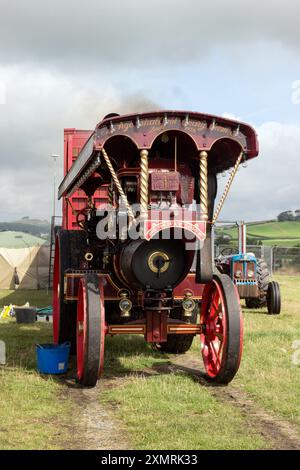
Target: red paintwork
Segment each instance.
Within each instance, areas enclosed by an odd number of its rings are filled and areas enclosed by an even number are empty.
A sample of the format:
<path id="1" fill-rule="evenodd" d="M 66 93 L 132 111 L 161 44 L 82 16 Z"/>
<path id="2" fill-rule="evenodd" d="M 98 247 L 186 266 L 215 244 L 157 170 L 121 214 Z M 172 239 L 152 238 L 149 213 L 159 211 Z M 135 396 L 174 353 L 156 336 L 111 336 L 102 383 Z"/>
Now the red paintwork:
<path id="1" fill-rule="evenodd" d="M 66 284 L 65 288 L 65 299 L 69 301 L 78 300 L 78 292 L 80 280 L 82 276 L 81 274 L 66 274 L 65 277 Z M 102 278 L 103 287 L 105 294 L 105 300 L 117 300 L 119 299 L 118 295 L 118 291 L 124 286 L 120 285 L 118 287 L 111 278 L 109 274 L 99 274 L 99 278 Z"/>
<path id="2" fill-rule="evenodd" d="M 186 276 L 186 277 L 180 284 L 175 287 L 173 292 L 174 294 L 174 299 L 183 299 L 186 292 L 191 292 L 193 296 L 193 298 L 201 300 L 203 294 L 204 286 L 203 284 L 197 284 L 195 280 L 195 273 L 191 273 Z"/>
<path id="3" fill-rule="evenodd" d="M 82 148 L 93 132 L 90 130 L 79 130 L 72 128 L 64 129 L 64 175 L 68 172 L 74 162 L 77 158 Z M 72 230 L 79 228 L 76 222 L 76 217 L 72 212 L 71 206 L 67 203 L 65 198 L 63 198 L 63 220 L 62 225 L 64 229 Z M 87 206 L 87 198 L 85 192 L 82 190 L 78 190 L 69 198 L 75 210 L 80 210 Z M 96 190 L 94 198 L 97 207 L 98 207 L 107 201 L 107 187 Z"/>
<path id="4" fill-rule="evenodd" d="M 234 130 L 239 126 L 241 133 L 245 133 L 244 150 L 248 153 L 247 157 L 252 158 L 258 155 L 259 148 L 255 130 L 248 124 L 218 116 L 202 113 L 187 111 L 164 110 L 158 111 L 127 115 L 110 118 L 100 121 L 95 130 L 95 142 L 96 146 L 103 146 L 106 140 L 115 133 L 119 135 L 129 135 L 136 144 L 138 148 L 150 148 L 154 140 L 159 134 L 171 129 L 174 130 L 180 130 L 189 134 L 194 141 L 198 149 L 210 149 L 213 144 L 220 137 L 217 135 L 219 127 L 230 127 Z M 200 128 L 202 132 L 195 132 L 200 130 L 197 126 L 196 121 L 204 121 L 211 126 L 211 131 L 207 127 Z M 143 132 L 143 120 L 147 122 L 148 133 Z M 188 115 L 188 122 L 186 126 L 181 126 Z M 165 124 L 161 121 L 166 115 L 168 122 Z M 240 141 L 238 136 L 230 136 L 235 140 Z M 138 127 L 136 124 L 137 120 L 141 123 Z M 212 125 L 215 120 L 215 126 Z"/>
<path id="5" fill-rule="evenodd" d="M 82 175 L 89 164 L 98 154 L 102 147 L 116 144 L 116 137 L 126 137 L 127 154 L 123 144 L 118 150 L 118 155 L 113 155 L 119 167 L 128 167 L 128 155 L 141 149 L 151 149 L 153 143 L 165 132 L 178 131 L 184 140 L 184 145 L 189 146 L 191 153 L 186 158 L 199 159 L 199 151 L 204 150 L 212 153 L 210 162 L 218 173 L 233 166 L 240 152 L 243 151 L 246 159 L 252 158 L 258 155 L 258 143 L 255 131 L 250 125 L 221 117 L 200 113 L 169 110 L 113 117 L 105 119 L 98 124 L 94 132 L 84 130 L 90 138 L 82 148 L 82 142 L 77 146 L 83 149 L 80 157 L 82 165 L 73 169 L 70 174 L 61 184 L 59 190 L 59 197 L 65 196 L 67 192 L 73 188 L 75 183 Z M 77 132 L 72 128 L 69 133 Z M 185 162 L 181 161 L 179 165 Z"/>
<path id="6" fill-rule="evenodd" d="M 167 313 L 160 313 L 153 311 L 147 311 L 146 316 L 146 331 L 145 338 L 147 342 L 154 343 L 159 343 L 167 341 L 167 331 L 168 317 Z"/>
<path id="7" fill-rule="evenodd" d="M 173 228 L 181 229 L 189 233 L 188 241 L 192 242 L 195 237 L 199 240 L 204 240 L 206 237 L 206 222 L 198 220 L 199 218 L 196 211 L 188 211 L 183 208 L 179 207 L 174 210 L 175 213 L 173 221 L 169 216 L 169 212 L 166 215 L 166 211 L 152 210 L 148 212 L 148 218 L 143 222 L 144 230 L 144 238 L 149 241 L 151 239 L 158 233 L 164 230 L 169 230 Z"/>

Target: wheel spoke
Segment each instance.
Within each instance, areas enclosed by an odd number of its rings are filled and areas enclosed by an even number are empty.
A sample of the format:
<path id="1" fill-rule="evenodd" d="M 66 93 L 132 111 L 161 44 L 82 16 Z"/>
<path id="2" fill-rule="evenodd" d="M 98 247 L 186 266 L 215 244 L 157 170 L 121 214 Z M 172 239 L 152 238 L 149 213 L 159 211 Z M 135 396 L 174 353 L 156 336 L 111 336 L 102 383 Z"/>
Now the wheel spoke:
<path id="1" fill-rule="evenodd" d="M 214 320 L 219 317 L 220 313 L 222 313 L 223 308 L 222 307 L 222 303 L 219 303 L 219 304 L 213 316 L 212 315 L 212 320 Z"/>
<path id="2" fill-rule="evenodd" d="M 211 346 L 212 350 L 213 350 L 216 361 L 217 362 L 219 367 L 221 366 L 221 362 L 219 356 L 220 350 L 220 346 L 218 352 L 216 351 L 215 346 L 213 341 L 209 341 L 211 342 L 209 343 Z"/>
<path id="3" fill-rule="evenodd" d="M 223 334 L 218 332 L 215 332 L 215 336 L 217 336 L 220 340 L 221 344 L 223 342 L 223 338 L 224 338 Z"/>
<path id="4" fill-rule="evenodd" d="M 214 294 L 216 295 L 213 297 L 212 306 L 216 312 L 217 310 L 218 312 L 220 301 L 219 295 Z"/>

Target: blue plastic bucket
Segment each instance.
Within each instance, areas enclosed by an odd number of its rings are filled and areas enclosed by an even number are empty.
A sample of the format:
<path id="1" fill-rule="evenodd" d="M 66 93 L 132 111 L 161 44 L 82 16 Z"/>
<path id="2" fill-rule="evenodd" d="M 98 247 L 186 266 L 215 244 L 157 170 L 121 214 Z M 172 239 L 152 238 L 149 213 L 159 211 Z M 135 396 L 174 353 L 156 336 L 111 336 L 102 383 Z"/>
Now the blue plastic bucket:
<path id="1" fill-rule="evenodd" d="M 66 342 L 60 345 L 46 344 L 40 344 L 36 345 L 37 363 L 38 371 L 44 374 L 61 374 L 66 373 L 67 369 L 70 350 L 70 342 Z"/>

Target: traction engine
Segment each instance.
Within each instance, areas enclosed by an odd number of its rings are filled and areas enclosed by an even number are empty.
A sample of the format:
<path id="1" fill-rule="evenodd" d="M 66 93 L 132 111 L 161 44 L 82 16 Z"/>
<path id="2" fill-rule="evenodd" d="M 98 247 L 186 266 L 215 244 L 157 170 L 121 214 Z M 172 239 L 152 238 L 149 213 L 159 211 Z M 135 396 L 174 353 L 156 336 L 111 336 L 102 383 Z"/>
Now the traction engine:
<path id="1" fill-rule="evenodd" d="M 248 125 L 224 118 L 199 113 L 179 111 L 160 111 L 121 116 L 114 114 L 107 115 L 92 131 L 65 130 L 65 176 L 59 188 L 59 196 L 63 203 L 63 225 L 56 238 L 53 289 L 53 318 L 54 340 L 57 344 L 68 340 L 77 358 L 77 379 L 84 386 L 95 386 L 103 371 L 105 335 L 134 334 L 142 335 L 159 350 L 169 353 L 185 353 L 190 347 L 195 335 L 200 336 L 201 350 L 207 378 L 218 383 L 229 383 L 238 370 L 242 353 L 243 331 L 241 311 L 237 289 L 228 275 L 220 273 L 214 268 L 211 230 L 220 212 L 240 163 L 258 155 L 258 146 L 255 131 Z M 217 174 L 229 170 L 229 178 L 216 208 Z"/>

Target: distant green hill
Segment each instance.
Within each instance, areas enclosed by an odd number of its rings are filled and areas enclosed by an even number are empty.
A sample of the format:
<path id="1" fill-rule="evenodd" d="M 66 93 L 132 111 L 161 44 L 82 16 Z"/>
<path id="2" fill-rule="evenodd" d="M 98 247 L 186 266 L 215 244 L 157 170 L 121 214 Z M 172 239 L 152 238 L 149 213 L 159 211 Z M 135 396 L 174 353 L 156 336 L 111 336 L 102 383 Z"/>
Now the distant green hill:
<path id="1" fill-rule="evenodd" d="M 7 231 L 21 232 L 33 235 L 33 236 L 40 237 L 46 239 L 50 239 L 50 224 L 47 220 L 31 219 L 26 217 L 19 220 L 8 222 L 0 222 L 0 232 Z"/>
<path id="2" fill-rule="evenodd" d="M 300 245 L 300 221 L 290 221 L 280 222 L 268 221 L 270 222 L 256 223 L 251 223 L 247 224 L 247 244 L 256 244 L 260 242 L 265 245 L 290 246 Z M 222 235 L 226 235 L 230 237 L 232 241 L 236 241 L 238 236 L 237 228 L 230 226 L 232 227 L 221 228 L 217 228 L 216 233 L 217 237 Z"/>
<path id="3" fill-rule="evenodd" d="M 40 238 L 27 233 L 11 231 L 2 231 L 0 234 L 0 248 L 21 248 L 42 245 L 48 242 L 44 239 Z"/>

